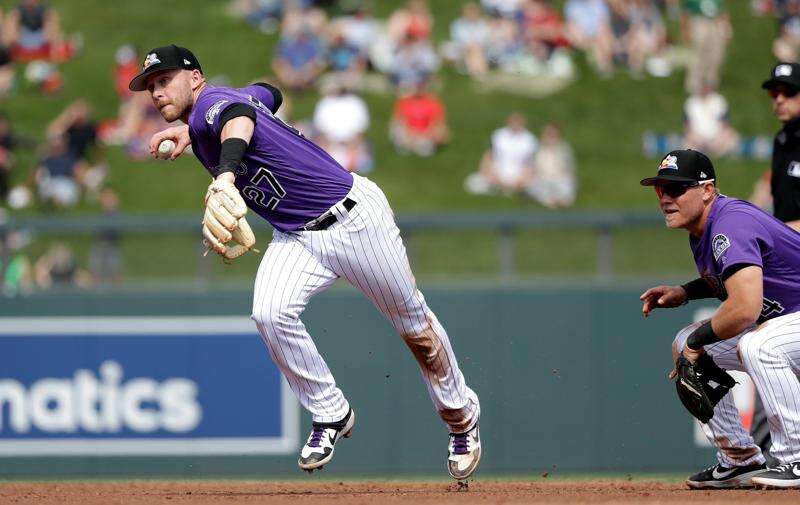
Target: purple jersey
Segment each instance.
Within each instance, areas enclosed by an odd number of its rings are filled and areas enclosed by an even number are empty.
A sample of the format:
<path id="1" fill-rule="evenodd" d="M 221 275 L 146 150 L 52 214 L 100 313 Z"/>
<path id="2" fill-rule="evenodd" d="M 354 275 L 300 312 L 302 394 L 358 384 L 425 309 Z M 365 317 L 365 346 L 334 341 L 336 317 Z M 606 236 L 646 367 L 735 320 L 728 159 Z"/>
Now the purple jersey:
<path id="1" fill-rule="evenodd" d="M 690 236 L 690 243 L 699 273 L 713 288 L 720 299 L 727 298 L 723 283 L 735 270 L 737 266 L 754 265 L 761 267 L 763 274 L 763 306 L 759 322 L 800 310 L 800 234 L 748 202 L 720 195 L 712 205 L 703 235 L 698 238 Z"/>
<path id="2" fill-rule="evenodd" d="M 247 104 L 256 111 L 255 129 L 241 165 L 235 174 L 235 185 L 239 189 L 249 208 L 271 223 L 277 230 L 294 231 L 325 212 L 347 195 L 353 184 L 353 176 L 322 149 L 274 116 L 270 110 L 274 103 L 272 94 L 264 87 L 254 85 L 238 89 L 208 86 L 201 92 L 189 117 L 188 125 L 194 153 L 209 172 L 218 165 L 221 147 L 220 135 L 223 125 L 219 122 L 222 111 L 234 104 Z"/>

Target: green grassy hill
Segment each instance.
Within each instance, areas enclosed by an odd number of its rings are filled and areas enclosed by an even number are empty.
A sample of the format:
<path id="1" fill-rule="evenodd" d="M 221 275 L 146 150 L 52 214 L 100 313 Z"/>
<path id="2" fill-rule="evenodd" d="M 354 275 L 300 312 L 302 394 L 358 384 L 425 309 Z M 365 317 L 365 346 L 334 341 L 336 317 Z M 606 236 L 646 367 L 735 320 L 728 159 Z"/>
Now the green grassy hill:
<path id="1" fill-rule="evenodd" d="M 579 56 L 580 78 L 565 90 L 543 100 L 500 94 L 476 94 L 472 81 L 448 68 L 441 71 L 442 91 L 453 131 L 452 143 L 428 160 L 394 153 L 386 134 L 393 97 L 386 95 L 367 95 L 373 125 L 369 135 L 376 153 L 376 171 L 370 176 L 383 186 L 397 211 L 476 210 L 539 210 L 538 204 L 515 198 L 470 196 L 463 192 L 462 181 L 476 166 L 492 130 L 500 126 L 511 109 L 525 112 L 534 131 L 550 120 L 560 123 L 576 151 L 579 163 L 580 185 L 578 208 L 652 208 L 652 194 L 638 187 L 637 180 L 654 169 L 654 162 L 641 156 L 641 135 L 644 130 L 680 130 L 683 100 L 682 71 L 664 79 L 649 78 L 637 82 L 621 72 L 609 80 L 599 80 Z M 19 132 L 41 139 L 45 125 L 72 99 L 85 96 L 95 108 L 100 119 L 116 115 L 117 101 L 112 85 L 111 68 L 116 47 L 132 42 L 142 49 L 173 42 L 193 48 L 209 76 L 226 75 L 234 85 L 269 73 L 269 62 L 277 36 L 266 36 L 223 13 L 226 2 L 215 0 L 171 0 L 167 2 L 110 2 L 106 0 L 73 0 L 54 4 L 62 13 L 65 32 L 81 31 L 86 43 L 82 54 L 62 67 L 66 83 L 59 95 L 44 97 L 31 90 L 21 90 L 1 103 Z M 773 61 L 770 47 L 775 28 L 773 19 L 753 17 L 745 0 L 730 1 L 735 31 L 725 68 L 722 91 L 731 104 L 733 125 L 745 134 L 772 134 L 778 125 L 770 114 L 769 101 L 759 86 Z M 109 149 L 112 170 L 110 184 L 121 194 L 123 210 L 197 209 L 208 178 L 195 160 L 186 158 L 175 163 L 129 162 L 119 148 Z M 758 163 L 724 160 L 717 163 L 722 189 L 733 196 L 747 196 L 754 181 L 767 166 Z M 462 0 L 433 0 L 436 39 L 445 40 L 451 20 L 457 16 Z M 293 95 L 294 118 L 309 117 L 318 98 L 317 94 Z M 378 16 L 386 17 L 399 2 L 373 2 Z M 14 178 L 21 181 L 35 158 L 30 153 L 22 155 L 22 166 Z"/>

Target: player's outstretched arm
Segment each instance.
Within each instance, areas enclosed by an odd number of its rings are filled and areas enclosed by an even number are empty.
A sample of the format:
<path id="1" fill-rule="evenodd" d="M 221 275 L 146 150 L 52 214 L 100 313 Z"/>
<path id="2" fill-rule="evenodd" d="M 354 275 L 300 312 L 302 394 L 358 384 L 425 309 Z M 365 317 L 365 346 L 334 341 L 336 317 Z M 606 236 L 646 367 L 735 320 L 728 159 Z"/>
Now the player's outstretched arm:
<path id="1" fill-rule="evenodd" d="M 176 146 L 168 159 L 173 160 L 180 156 L 191 143 L 188 124 L 179 126 L 171 127 L 156 133 L 152 136 L 149 145 L 150 152 L 152 156 L 157 157 L 160 143 L 164 140 L 168 139 L 174 141 Z"/>
<path id="2" fill-rule="evenodd" d="M 664 285 L 651 288 L 644 292 L 639 299 L 643 302 L 642 310 L 644 317 L 649 316 L 650 312 L 656 308 L 670 308 L 677 307 L 683 304 L 687 301 L 687 293 L 684 287 L 680 286 L 667 286 Z"/>

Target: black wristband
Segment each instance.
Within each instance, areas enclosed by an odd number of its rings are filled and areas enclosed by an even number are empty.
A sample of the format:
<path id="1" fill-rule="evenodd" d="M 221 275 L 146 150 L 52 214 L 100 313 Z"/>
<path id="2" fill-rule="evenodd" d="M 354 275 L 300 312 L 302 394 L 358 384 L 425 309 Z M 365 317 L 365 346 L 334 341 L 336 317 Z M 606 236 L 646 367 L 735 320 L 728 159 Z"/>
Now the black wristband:
<path id="1" fill-rule="evenodd" d="M 696 351 L 701 349 L 706 345 L 718 342 L 722 340 L 720 337 L 715 334 L 712 327 L 711 320 L 708 320 L 693 331 L 686 340 L 686 346 L 691 349 Z"/>
<path id="2" fill-rule="evenodd" d="M 245 140 L 237 137 L 231 137 L 222 142 L 219 163 L 213 170 L 215 177 L 225 172 L 231 172 L 235 173 L 236 169 L 241 162 L 248 145 Z"/>
<path id="3" fill-rule="evenodd" d="M 680 286 L 686 291 L 687 297 L 687 301 L 699 299 L 712 298 L 716 296 L 709 284 L 701 277 Z"/>

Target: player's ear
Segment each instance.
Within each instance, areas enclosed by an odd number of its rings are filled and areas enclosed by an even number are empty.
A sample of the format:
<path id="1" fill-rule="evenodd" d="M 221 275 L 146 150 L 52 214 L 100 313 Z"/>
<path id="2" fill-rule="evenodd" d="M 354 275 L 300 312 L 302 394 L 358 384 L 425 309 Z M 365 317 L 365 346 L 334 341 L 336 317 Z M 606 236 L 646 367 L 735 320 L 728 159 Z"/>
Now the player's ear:
<path id="1" fill-rule="evenodd" d="M 191 70 L 190 79 L 192 90 L 196 90 L 205 80 L 203 74 L 197 69 Z"/>
<path id="2" fill-rule="evenodd" d="M 703 200 L 705 204 L 709 202 L 717 195 L 717 190 L 713 182 L 711 183 L 702 184 L 703 188 Z"/>

